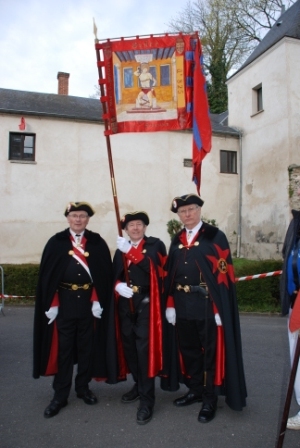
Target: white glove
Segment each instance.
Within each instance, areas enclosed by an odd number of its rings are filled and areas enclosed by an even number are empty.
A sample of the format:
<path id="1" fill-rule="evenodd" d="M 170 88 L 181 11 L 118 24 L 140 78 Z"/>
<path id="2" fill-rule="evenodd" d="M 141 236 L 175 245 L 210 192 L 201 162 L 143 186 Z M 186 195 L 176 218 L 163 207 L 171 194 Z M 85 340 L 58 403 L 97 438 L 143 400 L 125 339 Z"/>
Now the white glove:
<path id="1" fill-rule="evenodd" d="M 95 317 L 100 319 L 103 311 L 103 309 L 98 301 L 93 301 L 92 309 L 92 313 L 94 316 Z"/>
<path id="2" fill-rule="evenodd" d="M 217 313 L 213 316 L 215 317 L 215 321 L 217 326 L 222 326 L 222 322 L 219 314 Z"/>
<path id="3" fill-rule="evenodd" d="M 126 238 L 118 236 L 117 239 L 117 247 L 121 252 L 125 253 L 129 252 L 129 251 L 132 247 L 130 243 L 126 240 Z"/>
<path id="4" fill-rule="evenodd" d="M 167 307 L 169 308 L 166 308 L 166 314 L 165 312 L 166 318 L 167 320 L 170 324 L 175 325 L 176 321 L 176 313 L 175 308 L 171 307 Z"/>
<path id="5" fill-rule="evenodd" d="M 45 312 L 45 314 L 49 320 L 48 325 L 50 325 L 56 318 L 58 314 L 58 306 L 53 306 L 52 308 L 51 306 L 49 310 Z"/>
<path id="6" fill-rule="evenodd" d="M 127 298 L 131 298 L 133 294 L 133 290 L 129 287 L 127 285 L 125 282 L 120 282 L 122 283 L 118 283 L 115 287 L 115 291 L 120 295 Z"/>

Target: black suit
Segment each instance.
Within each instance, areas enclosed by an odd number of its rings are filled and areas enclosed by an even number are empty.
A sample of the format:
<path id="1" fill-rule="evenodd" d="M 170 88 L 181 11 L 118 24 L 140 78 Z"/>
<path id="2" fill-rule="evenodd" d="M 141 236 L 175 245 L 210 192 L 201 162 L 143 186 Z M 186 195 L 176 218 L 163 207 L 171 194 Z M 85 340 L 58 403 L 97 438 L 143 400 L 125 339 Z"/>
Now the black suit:
<path id="1" fill-rule="evenodd" d="M 96 233 L 86 230 L 84 234 L 86 241 L 85 250 L 87 254 L 86 258 L 92 279 L 86 270 L 72 255 L 72 246 L 69 229 L 52 236 L 45 247 L 41 262 L 36 297 L 34 324 L 34 363 L 33 376 L 38 379 L 40 375 L 55 375 L 53 386 L 55 393 L 55 398 L 61 401 L 67 398 L 70 390 L 74 363 L 78 362 L 78 369 L 75 381 L 75 390 L 81 394 L 88 386 L 89 381 L 94 377 L 105 379 L 109 377 L 106 360 L 106 343 L 108 303 L 111 297 L 112 277 L 112 264 L 109 250 L 104 240 Z M 97 295 L 98 299 L 103 310 L 102 319 L 97 319 L 93 317 L 91 297 L 94 289 L 79 289 L 75 291 L 61 287 L 64 283 L 77 284 L 92 283 Z M 45 314 L 53 304 L 53 298 L 58 291 L 59 311 L 54 323 L 48 325 L 48 319 Z"/>
<path id="2" fill-rule="evenodd" d="M 166 293 L 168 297 L 167 307 L 176 307 L 176 325 L 180 348 L 188 377 L 186 383 L 197 393 L 204 392 L 203 401 L 209 403 L 215 402 L 217 393 L 225 395 L 227 404 L 234 410 L 241 410 L 246 404 L 246 388 L 242 355 L 241 336 L 233 267 L 230 251 L 227 239 L 223 232 L 207 223 L 203 223 L 197 236 L 190 246 L 186 245 L 185 228 L 173 238 L 168 257 L 168 275 L 166 279 Z M 201 282 L 205 282 L 208 289 L 208 298 L 204 298 L 199 293 L 185 292 L 176 288 L 177 284 L 198 286 Z M 217 328 L 214 320 L 213 303 L 221 317 L 222 327 Z M 207 381 L 206 388 L 203 387 L 203 369 L 207 370 Z M 224 332 L 224 338 L 216 338 L 216 333 Z M 222 360 L 223 348 L 225 352 L 224 364 Z"/>
<path id="3" fill-rule="evenodd" d="M 162 360 L 162 340 L 155 347 L 151 347 L 149 343 L 149 328 L 150 322 L 157 318 L 157 324 L 161 325 L 162 320 L 161 316 L 162 312 L 160 299 L 161 287 L 161 278 L 158 272 L 158 266 L 160 263 L 159 255 L 166 256 L 166 250 L 162 241 L 156 238 L 150 237 L 144 237 L 143 250 L 145 254 L 137 264 L 131 263 L 128 270 L 130 281 L 132 285 L 142 286 L 143 290 L 141 293 L 135 293 L 132 298 L 134 307 L 135 315 L 134 322 L 132 319 L 129 302 L 128 298 L 122 297 L 118 297 L 118 311 L 122 343 L 124 353 L 128 368 L 137 384 L 141 404 L 153 408 L 155 399 L 155 376 L 158 372 L 149 373 L 149 360 L 154 353 L 154 357 L 160 352 Z M 125 282 L 122 260 L 122 253 L 117 249 L 114 259 L 115 280 Z M 158 288 L 156 293 L 157 297 L 151 296 L 151 289 L 156 282 Z M 155 300 L 158 306 L 152 306 Z M 142 248 L 135 249 L 140 252 Z M 150 263 L 153 267 L 151 270 Z"/>

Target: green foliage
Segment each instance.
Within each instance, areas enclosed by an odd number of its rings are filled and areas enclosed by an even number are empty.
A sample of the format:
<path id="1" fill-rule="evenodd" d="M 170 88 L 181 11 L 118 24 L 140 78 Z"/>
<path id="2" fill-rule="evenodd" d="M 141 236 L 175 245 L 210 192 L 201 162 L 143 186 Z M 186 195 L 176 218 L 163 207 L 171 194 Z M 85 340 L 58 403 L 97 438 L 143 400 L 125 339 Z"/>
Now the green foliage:
<path id="1" fill-rule="evenodd" d="M 34 298 L 27 297 L 30 296 L 35 296 L 38 277 L 39 265 L 33 264 L 23 264 L 19 265 L 5 264 L 2 266 L 4 274 L 4 294 L 21 296 L 25 296 L 24 298 L 20 299 L 15 298 L 5 299 L 5 303 L 31 304 L 34 302 Z M 2 280 L 0 277 L 1 290 L 2 292 Z"/>
<path id="2" fill-rule="evenodd" d="M 175 235 L 182 229 L 183 225 L 181 222 L 175 219 L 173 219 L 167 222 L 167 230 L 170 236 L 171 240 L 172 240 Z"/>
<path id="3" fill-rule="evenodd" d="M 268 312 L 273 313 L 275 312 L 280 313 L 280 295 L 279 288 L 280 276 L 273 276 L 260 279 L 249 280 L 236 282 L 237 293 L 239 310 L 246 312 Z M 233 260 L 235 275 L 236 278 L 281 270 L 282 268 L 282 261 L 276 260 L 249 260 L 237 258 Z"/>
<path id="4" fill-rule="evenodd" d="M 280 306 L 279 285 L 280 275 L 266 278 L 236 282 L 237 293 L 239 310 L 245 312 L 257 312 L 280 313 Z M 20 296 L 25 296 L 23 299 L 17 298 L 5 299 L 5 304 L 25 304 L 30 305 L 34 304 L 34 297 L 27 296 L 35 296 L 36 286 L 38 277 L 39 265 L 35 264 L 29 264 L 15 265 L 7 264 L 2 266 L 4 273 L 4 294 Z M 282 269 L 282 262 L 277 260 L 268 260 L 258 261 L 235 258 L 233 262 L 236 278 L 269 272 L 277 271 Z M 172 219 L 168 224 L 168 231 L 171 237 L 179 231 L 182 226 L 181 222 Z M 1 291 L 3 290 L 0 277 Z"/>
<path id="5" fill-rule="evenodd" d="M 201 220 L 213 226 L 218 227 L 218 225 L 215 219 L 207 219 L 204 217 L 200 218 L 203 219 Z"/>
<path id="6" fill-rule="evenodd" d="M 226 82 L 227 74 L 225 55 L 219 48 L 215 53 L 216 53 L 212 59 L 210 64 L 209 69 L 211 76 L 211 81 L 207 83 L 208 100 L 210 108 L 210 112 L 218 114 L 224 112 L 228 107 L 228 98 Z"/>
<path id="7" fill-rule="evenodd" d="M 183 224 L 179 221 L 175 219 L 173 219 L 167 222 L 167 230 L 170 236 L 171 240 L 172 240 L 175 235 L 183 228 Z M 207 223 L 212 225 L 218 227 L 218 224 L 217 224 L 215 219 L 207 219 L 204 217 L 200 218 Z"/>

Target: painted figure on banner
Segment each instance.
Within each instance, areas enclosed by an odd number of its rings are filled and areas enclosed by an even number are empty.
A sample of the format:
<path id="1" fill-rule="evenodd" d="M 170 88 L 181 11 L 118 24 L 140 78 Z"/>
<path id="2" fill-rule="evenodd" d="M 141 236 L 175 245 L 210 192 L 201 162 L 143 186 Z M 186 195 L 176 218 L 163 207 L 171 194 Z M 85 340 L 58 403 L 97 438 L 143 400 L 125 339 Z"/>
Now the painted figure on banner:
<path id="1" fill-rule="evenodd" d="M 156 102 L 154 86 L 156 85 L 156 80 L 150 72 L 149 64 L 144 62 L 137 69 L 133 74 L 138 77 L 141 86 L 141 90 L 138 95 L 136 103 L 136 107 L 150 107 L 148 108 L 156 107 Z"/>

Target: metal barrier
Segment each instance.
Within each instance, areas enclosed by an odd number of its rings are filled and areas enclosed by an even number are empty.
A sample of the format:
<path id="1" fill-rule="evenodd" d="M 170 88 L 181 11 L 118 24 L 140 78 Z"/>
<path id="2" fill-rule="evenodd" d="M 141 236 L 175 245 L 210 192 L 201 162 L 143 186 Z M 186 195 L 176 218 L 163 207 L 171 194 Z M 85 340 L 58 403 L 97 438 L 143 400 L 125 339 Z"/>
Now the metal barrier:
<path id="1" fill-rule="evenodd" d="M 2 266 L 0 266 L 1 274 L 1 296 L 2 298 L 0 306 L 0 312 L 4 315 L 5 315 L 3 310 L 4 306 L 4 272 Z"/>

